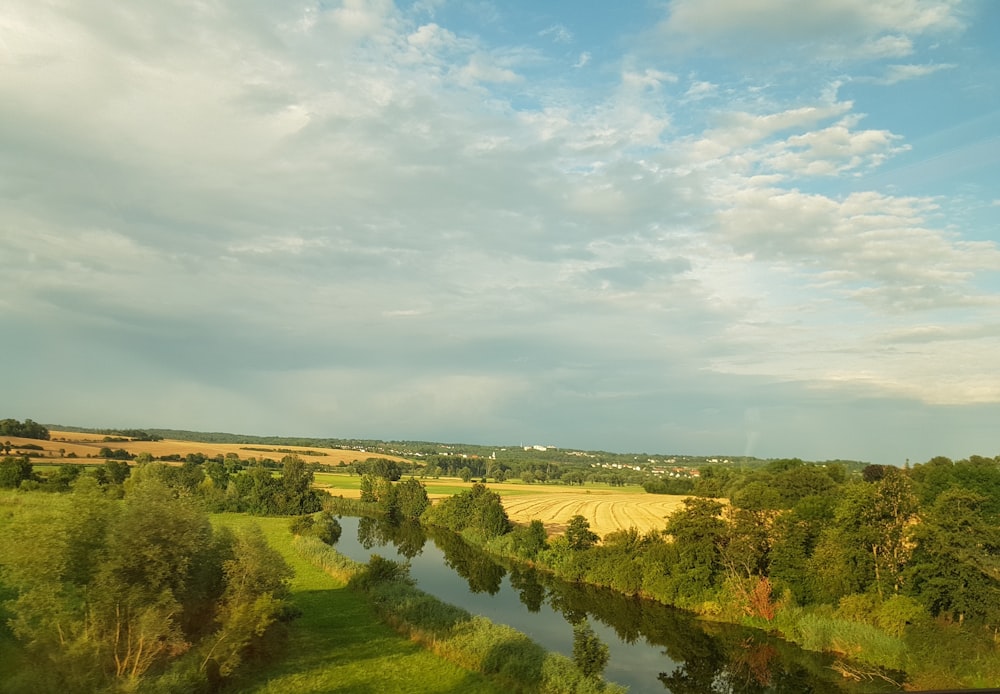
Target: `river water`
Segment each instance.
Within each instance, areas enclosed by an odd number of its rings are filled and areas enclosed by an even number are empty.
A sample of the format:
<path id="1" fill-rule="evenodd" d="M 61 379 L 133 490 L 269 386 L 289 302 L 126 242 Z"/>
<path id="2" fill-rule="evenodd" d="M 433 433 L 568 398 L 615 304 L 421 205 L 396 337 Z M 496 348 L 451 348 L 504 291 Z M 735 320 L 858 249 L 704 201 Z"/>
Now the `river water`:
<path id="1" fill-rule="evenodd" d="M 759 630 L 699 620 L 689 613 L 646 600 L 631 598 L 603 589 L 561 581 L 541 572 L 503 565 L 451 532 L 434 530 L 430 536 L 417 525 L 392 526 L 388 521 L 344 516 L 339 520 L 344 530 L 336 550 L 356 561 L 367 562 L 372 554 L 410 563 L 410 575 L 422 590 L 446 602 L 522 631 L 548 650 L 573 656 L 573 624 L 585 620 L 609 650 L 610 657 L 604 672 L 605 679 L 628 686 L 632 693 L 711 694 L 804 693 L 828 694 L 898 691 L 881 680 L 855 682 L 845 679 L 831 668 L 834 658 L 804 650 Z"/>

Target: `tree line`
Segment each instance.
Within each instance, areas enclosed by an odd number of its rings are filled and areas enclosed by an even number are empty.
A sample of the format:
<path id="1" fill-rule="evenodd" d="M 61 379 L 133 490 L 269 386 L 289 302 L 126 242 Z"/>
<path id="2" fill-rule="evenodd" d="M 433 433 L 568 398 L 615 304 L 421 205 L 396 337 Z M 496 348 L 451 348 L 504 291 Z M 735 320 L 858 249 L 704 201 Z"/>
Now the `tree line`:
<path id="1" fill-rule="evenodd" d="M 23 423 L 15 419 L 0 419 L 0 436 L 11 436 L 43 440 L 49 440 L 50 436 L 49 430 L 42 425 L 37 423 L 30 419 L 25 419 Z"/>

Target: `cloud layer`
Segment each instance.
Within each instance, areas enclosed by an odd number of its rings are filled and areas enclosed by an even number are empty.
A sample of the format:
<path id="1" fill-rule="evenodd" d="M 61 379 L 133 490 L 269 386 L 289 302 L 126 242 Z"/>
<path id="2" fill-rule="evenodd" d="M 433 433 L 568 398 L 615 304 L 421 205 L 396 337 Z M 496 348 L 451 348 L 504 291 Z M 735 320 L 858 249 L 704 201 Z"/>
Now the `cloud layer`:
<path id="1" fill-rule="evenodd" d="M 870 175 L 912 154 L 913 147 L 893 123 L 873 123 L 849 91 L 844 64 L 874 86 L 928 80 L 953 62 L 924 62 L 920 43 L 960 35 L 967 20 L 961 2 L 823 0 L 806 12 L 794 2 L 674 2 L 652 23 L 659 35 L 724 43 L 739 29 L 745 40 L 814 47 L 811 86 L 799 86 L 806 73 L 770 85 L 728 61 L 701 64 L 696 55 L 651 49 L 646 31 L 594 40 L 594 27 L 573 26 L 568 16 L 541 17 L 531 29 L 512 7 L 498 8 L 490 26 L 511 26 L 502 41 L 454 13 L 455 7 L 348 1 L 340 3 L 107 3 L 15 2 L 0 21 L 0 256 L 0 316 L 11 329 L 10 355 L 24 366 L 8 377 L 14 416 L 105 426 L 138 425 L 321 435 L 515 442 L 522 439 L 592 448 L 874 458 L 923 454 L 891 441 L 843 440 L 860 411 L 885 409 L 885 421 L 943 408 L 979 407 L 968 422 L 1000 403 L 1000 332 L 996 328 L 1000 250 L 988 234 L 950 222 L 949 213 L 966 204 L 996 210 L 991 200 L 908 192 L 866 183 Z M 797 429 L 789 433 L 776 421 L 794 412 Z"/>

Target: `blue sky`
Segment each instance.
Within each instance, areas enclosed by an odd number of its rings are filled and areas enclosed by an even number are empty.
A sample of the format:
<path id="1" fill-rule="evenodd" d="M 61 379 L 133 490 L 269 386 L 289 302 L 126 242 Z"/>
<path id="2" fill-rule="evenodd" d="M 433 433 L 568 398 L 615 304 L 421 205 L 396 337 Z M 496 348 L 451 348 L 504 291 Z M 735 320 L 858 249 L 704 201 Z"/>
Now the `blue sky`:
<path id="1" fill-rule="evenodd" d="M 0 318 L 3 329 L 3 416 L 99 427 L 165 427 L 267 434 L 541 444 L 620 451 L 864 459 L 887 464 L 1000 452 L 1000 215 L 1000 4 L 981 0 L 681 0 L 628 3 L 566 2 L 136 2 L 12 0 L 0 12 Z"/>

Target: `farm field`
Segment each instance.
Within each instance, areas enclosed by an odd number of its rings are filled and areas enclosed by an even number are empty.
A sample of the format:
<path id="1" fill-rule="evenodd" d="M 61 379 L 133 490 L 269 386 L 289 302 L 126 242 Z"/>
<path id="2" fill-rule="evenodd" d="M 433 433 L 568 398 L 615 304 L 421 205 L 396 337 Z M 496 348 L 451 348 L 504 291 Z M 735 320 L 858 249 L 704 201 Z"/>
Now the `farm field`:
<path id="1" fill-rule="evenodd" d="M 259 444 L 217 443 L 205 443 L 175 440 L 110 442 L 104 441 L 105 435 L 51 430 L 49 441 L 12 437 L 5 437 L 11 442 L 13 451 L 24 445 L 40 445 L 45 451 L 30 451 L 34 454 L 44 453 L 45 457 L 53 458 L 65 463 L 78 462 L 89 457 L 98 457 L 99 450 L 104 447 L 115 449 L 123 448 L 133 454 L 147 452 L 156 457 L 175 455 L 185 456 L 192 453 L 201 453 L 211 458 L 221 454 L 234 453 L 244 460 L 251 457 L 279 460 L 291 451 L 307 462 L 334 465 L 364 460 L 370 457 L 379 457 L 403 462 L 401 457 L 352 450 L 311 448 L 298 446 L 274 446 Z M 76 459 L 61 459 L 71 453 L 76 454 Z"/>
<path id="2" fill-rule="evenodd" d="M 556 485 L 505 483 L 489 483 L 487 488 L 498 493 L 511 520 L 517 523 L 526 524 L 535 519 L 541 520 L 550 534 L 558 534 L 564 531 L 569 519 L 578 514 L 587 518 L 593 531 L 602 537 L 609 533 L 634 527 L 643 532 L 662 529 L 666 523 L 665 518 L 681 506 L 686 496 L 656 495 L 648 494 L 639 487 L 615 488 L 591 485 L 582 488 Z M 360 477 L 331 473 L 316 473 L 316 486 L 325 489 L 334 495 L 349 498 L 360 498 Z M 465 483 L 458 479 L 445 478 L 440 480 L 422 480 L 431 499 L 440 499 L 469 489 L 473 483 Z"/>
<path id="3" fill-rule="evenodd" d="M 681 506 L 686 496 L 656 495 L 642 493 L 600 492 L 574 492 L 532 494 L 503 497 L 503 504 L 511 520 L 520 523 L 527 523 L 535 519 L 541 520 L 550 534 L 560 534 L 574 515 L 582 515 L 589 521 L 591 530 L 602 537 L 612 532 L 633 527 L 642 533 L 652 530 L 662 530 L 666 524 L 665 518 Z"/>

